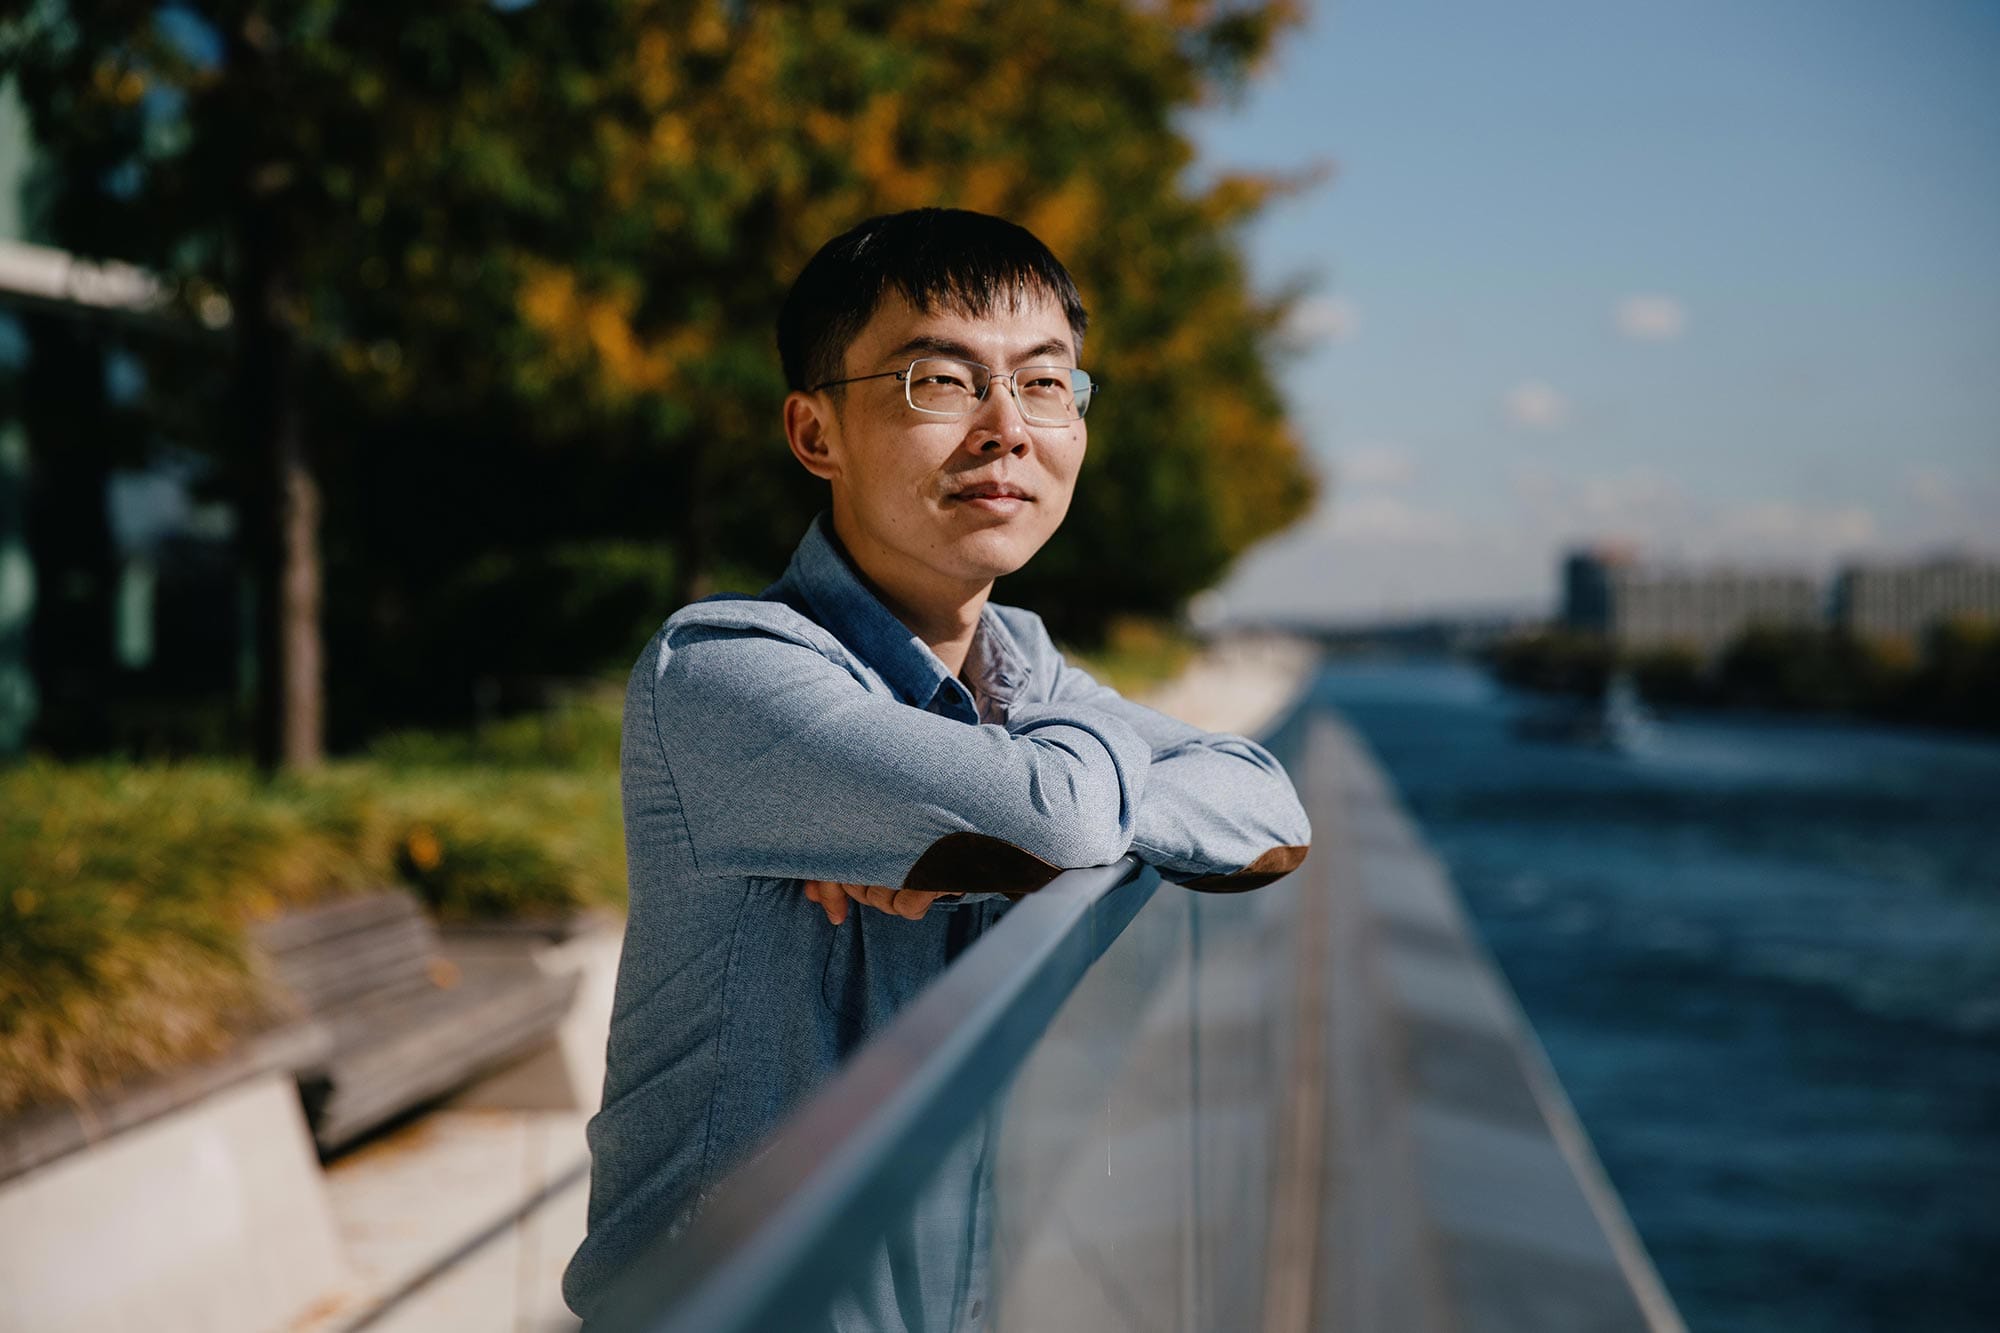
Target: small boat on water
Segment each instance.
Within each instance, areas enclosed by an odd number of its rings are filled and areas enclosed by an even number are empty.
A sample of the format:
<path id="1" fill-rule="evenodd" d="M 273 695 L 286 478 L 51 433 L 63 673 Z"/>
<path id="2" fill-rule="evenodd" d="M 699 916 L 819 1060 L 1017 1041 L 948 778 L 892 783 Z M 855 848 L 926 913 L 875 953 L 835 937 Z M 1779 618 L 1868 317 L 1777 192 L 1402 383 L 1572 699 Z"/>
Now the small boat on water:
<path id="1" fill-rule="evenodd" d="M 1619 671 L 1612 676 L 1600 701 L 1580 701 L 1571 705 L 1538 708 L 1515 719 L 1514 734 L 1530 740 L 1588 746 L 1629 754 L 1644 749 L 1656 737 L 1658 722 L 1643 701 L 1629 672 Z"/>

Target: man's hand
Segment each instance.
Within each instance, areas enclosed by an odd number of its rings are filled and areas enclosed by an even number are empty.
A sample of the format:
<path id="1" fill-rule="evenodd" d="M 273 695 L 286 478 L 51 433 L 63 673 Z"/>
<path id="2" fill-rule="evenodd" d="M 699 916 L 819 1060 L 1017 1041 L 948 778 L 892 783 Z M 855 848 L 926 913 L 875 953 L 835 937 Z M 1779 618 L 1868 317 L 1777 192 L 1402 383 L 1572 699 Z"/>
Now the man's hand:
<path id="1" fill-rule="evenodd" d="M 942 893 L 859 885 L 809 879 L 804 884 L 806 898 L 819 904 L 825 912 L 830 923 L 838 927 L 848 916 L 850 901 L 910 920 L 920 919 L 936 899 L 946 895 Z"/>

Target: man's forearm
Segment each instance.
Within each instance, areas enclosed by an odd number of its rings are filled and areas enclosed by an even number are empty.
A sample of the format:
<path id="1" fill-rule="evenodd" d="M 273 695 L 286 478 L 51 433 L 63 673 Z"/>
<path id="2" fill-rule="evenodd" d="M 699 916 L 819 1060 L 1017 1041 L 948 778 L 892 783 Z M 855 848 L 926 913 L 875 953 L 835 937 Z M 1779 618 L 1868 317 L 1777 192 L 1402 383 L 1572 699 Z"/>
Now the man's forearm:
<path id="1" fill-rule="evenodd" d="M 1239 736 L 1206 736 L 1179 746 L 1155 759 L 1137 816 L 1133 851 L 1169 878 L 1203 889 L 1251 889 L 1288 873 L 1303 860 L 1311 839 L 1310 825 L 1283 767 L 1261 747 Z"/>
<path id="2" fill-rule="evenodd" d="M 1055 696 L 1066 704 L 1096 707 L 1126 723 L 1152 746 L 1153 757 L 1135 819 L 1132 851 L 1169 878 L 1199 888 L 1216 890 L 1251 889 L 1287 873 L 1304 859 L 1311 837 L 1310 823 L 1282 766 L 1265 748 L 1242 736 L 1207 732 L 1118 695 L 1080 669 L 1064 663 Z"/>

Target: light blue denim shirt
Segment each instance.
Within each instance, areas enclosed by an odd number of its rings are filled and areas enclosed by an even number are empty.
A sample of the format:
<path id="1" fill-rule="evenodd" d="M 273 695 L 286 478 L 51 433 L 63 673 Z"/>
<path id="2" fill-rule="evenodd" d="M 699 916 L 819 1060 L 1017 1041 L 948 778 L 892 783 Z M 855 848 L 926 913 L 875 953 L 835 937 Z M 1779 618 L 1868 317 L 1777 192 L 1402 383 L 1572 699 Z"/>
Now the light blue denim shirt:
<path id="1" fill-rule="evenodd" d="M 988 604 L 967 659 L 971 690 L 870 592 L 846 559 L 824 513 L 807 532 L 783 577 L 758 597 L 713 597 L 674 613 L 640 656 L 626 693 L 621 765 L 631 895 L 609 1040 L 603 1106 L 587 1127 L 593 1163 L 587 1236 L 563 1278 L 567 1303 L 586 1319 L 611 1279 L 657 1233 L 682 1226 L 717 1183 L 851 1052 L 1001 915 L 1009 901 L 1066 869 L 1107 863 L 1131 851 L 1173 881 L 1216 892 L 1256 887 L 1287 872 L 1305 856 L 1309 825 L 1283 768 L 1265 749 L 1241 737 L 1204 732 L 1128 701 L 1063 660 L 1034 613 Z M 838 928 L 801 891 L 805 878 L 958 893 L 915 922 L 855 905 Z"/>

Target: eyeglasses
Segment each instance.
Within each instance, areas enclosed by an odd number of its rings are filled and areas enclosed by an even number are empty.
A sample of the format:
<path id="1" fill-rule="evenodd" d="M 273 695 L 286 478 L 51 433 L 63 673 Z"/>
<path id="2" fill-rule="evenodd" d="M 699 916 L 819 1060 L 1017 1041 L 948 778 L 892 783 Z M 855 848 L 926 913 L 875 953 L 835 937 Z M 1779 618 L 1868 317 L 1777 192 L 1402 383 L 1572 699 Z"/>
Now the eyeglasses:
<path id="1" fill-rule="evenodd" d="M 996 374 L 986 365 L 952 358 L 917 358 L 906 369 L 826 381 L 812 387 L 814 392 L 838 385 L 883 378 L 895 378 L 903 383 L 907 403 L 916 411 L 944 418 L 958 418 L 970 414 L 984 401 L 993 382 L 1006 381 L 1024 420 L 1032 424 L 1049 425 L 1069 424 L 1083 417 L 1098 386 L 1082 369 L 1053 365 L 1024 366 L 1009 374 Z"/>

